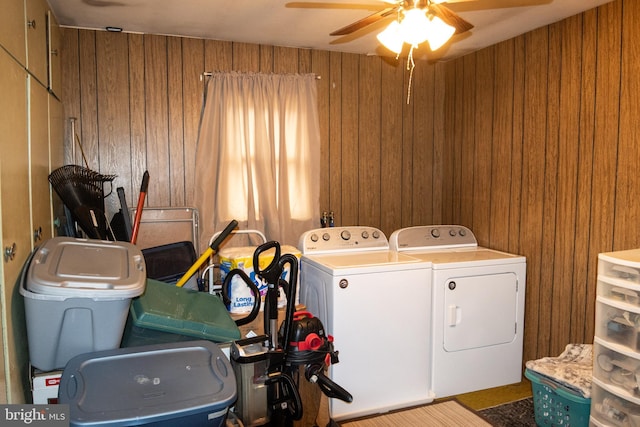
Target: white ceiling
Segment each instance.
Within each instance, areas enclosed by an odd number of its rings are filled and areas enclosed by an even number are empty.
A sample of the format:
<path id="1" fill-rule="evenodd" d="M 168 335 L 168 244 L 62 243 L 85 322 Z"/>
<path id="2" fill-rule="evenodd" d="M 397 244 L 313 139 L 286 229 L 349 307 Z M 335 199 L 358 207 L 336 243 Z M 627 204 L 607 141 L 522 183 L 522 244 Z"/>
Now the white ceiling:
<path id="1" fill-rule="evenodd" d="M 328 34 L 390 5 L 380 0 L 329 0 L 325 1 L 255 0 L 48 0 L 61 26 L 103 30 L 108 26 L 120 28 L 126 32 L 181 36 L 279 46 L 390 56 L 395 55 L 381 47 L 375 36 L 390 22 L 388 18 L 347 36 L 337 37 Z M 436 52 L 430 52 L 425 45 L 418 50 L 417 57 L 424 59 L 451 59 L 513 37 L 593 8 L 613 0 L 449 0 L 445 5 L 475 26 L 470 32 L 453 37 L 449 43 Z"/>

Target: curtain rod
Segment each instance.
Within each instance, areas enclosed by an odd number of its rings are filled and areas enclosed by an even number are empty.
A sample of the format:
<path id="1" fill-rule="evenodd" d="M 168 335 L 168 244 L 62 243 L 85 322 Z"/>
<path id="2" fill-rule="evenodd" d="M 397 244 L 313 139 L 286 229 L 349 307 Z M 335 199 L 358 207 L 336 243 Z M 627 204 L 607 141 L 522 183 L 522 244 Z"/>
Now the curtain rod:
<path id="1" fill-rule="evenodd" d="M 200 79 L 202 82 L 203 78 L 204 77 L 209 77 L 213 75 L 213 72 L 202 72 L 204 73 L 200 75 Z M 316 80 L 320 80 L 321 78 L 321 76 L 319 75 L 315 75 Z"/>

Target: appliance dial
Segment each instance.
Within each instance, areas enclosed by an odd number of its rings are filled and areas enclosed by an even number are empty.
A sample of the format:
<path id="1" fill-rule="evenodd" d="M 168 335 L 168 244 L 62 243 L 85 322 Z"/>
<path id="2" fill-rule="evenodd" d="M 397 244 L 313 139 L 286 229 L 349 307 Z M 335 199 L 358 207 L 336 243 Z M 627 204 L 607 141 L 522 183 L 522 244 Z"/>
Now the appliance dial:
<path id="1" fill-rule="evenodd" d="M 330 237 L 329 233 L 324 233 L 323 236 L 323 240 L 325 241 L 329 241 Z"/>
<path id="2" fill-rule="evenodd" d="M 372 232 L 374 233 L 372 234 L 374 239 L 376 239 L 380 238 L 380 233 L 376 230 Z"/>
<path id="3" fill-rule="evenodd" d="M 464 229 L 460 229 L 459 232 L 460 236 L 464 236 L 463 237 L 466 235 L 466 231 Z"/>
<path id="4" fill-rule="evenodd" d="M 431 233 L 432 237 L 437 238 L 441 237 L 440 236 L 440 233 L 438 229 L 435 228 L 431 230 Z"/>
<path id="5" fill-rule="evenodd" d="M 346 241 L 350 239 L 351 237 L 351 235 L 349 231 L 345 230 L 343 231 L 342 231 L 340 235 L 341 235 L 342 239 Z"/>
<path id="6" fill-rule="evenodd" d="M 316 242 L 320 239 L 319 238 L 315 233 L 310 235 L 310 240 L 315 243 Z"/>
<path id="7" fill-rule="evenodd" d="M 449 232 L 449 234 L 451 237 L 455 237 L 456 235 L 456 231 L 455 229 L 451 229 Z"/>
<path id="8" fill-rule="evenodd" d="M 363 239 L 367 239 L 369 237 L 369 233 L 365 230 L 366 231 L 363 231 L 361 235 Z"/>

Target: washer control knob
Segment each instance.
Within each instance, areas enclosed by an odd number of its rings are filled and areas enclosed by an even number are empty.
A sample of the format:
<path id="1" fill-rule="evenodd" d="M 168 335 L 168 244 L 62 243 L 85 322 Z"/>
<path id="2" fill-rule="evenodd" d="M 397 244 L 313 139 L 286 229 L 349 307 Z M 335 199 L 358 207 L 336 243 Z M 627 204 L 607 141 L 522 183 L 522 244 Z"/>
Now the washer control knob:
<path id="1" fill-rule="evenodd" d="M 324 233 L 322 237 L 324 241 L 329 241 L 330 239 L 330 237 L 329 233 Z"/>
<path id="2" fill-rule="evenodd" d="M 455 290 L 457 286 L 456 283 L 457 282 L 452 281 L 448 283 L 448 288 L 451 290 Z"/>
<path id="3" fill-rule="evenodd" d="M 455 237 L 456 235 L 457 234 L 455 229 L 451 229 L 449 230 L 449 234 L 451 237 Z"/>
<path id="4" fill-rule="evenodd" d="M 319 239 L 318 235 L 314 233 L 310 235 L 310 240 L 315 243 L 315 241 L 316 243 Z"/>
<path id="5" fill-rule="evenodd" d="M 342 289 L 346 289 L 348 287 L 349 283 L 347 279 L 341 279 L 339 282 L 339 287 Z"/>
<path id="6" fill-rule="evenodd" d="M 374 239 L 378 239 L 380 238 L 380 234 L 379 231 L 375 230 L 376 231 L 373 231 L 372 235 Z"/>
<path id="7" fill-rule="evenodd" d="M 341 238 L 346 241 L 350 239 L 351 237 L 351 235 L 349 231 L 347 230 L 345 230 L 341 232 Z"/>
<path id="8" fill-rule="evenodd" d="M 367 239 L 369 238 L 369 234 L 366 230 L 362 232 L 361 235 L 363 239 Z"/>
<path id="9" fill-rule="evenodd" d="M 436 228 L 435 228 L 431 230 L 431 233 L 432 237 L 437 238 L 441 237 L 440 236 L 440 231 Z"/>
<path id="10" fill-rule="evenodd" d="M 465 229 L 460 229 L 459 232 L 460 236 L 464 236 L 463 237 L 467 234 L 466 233 Z"/>

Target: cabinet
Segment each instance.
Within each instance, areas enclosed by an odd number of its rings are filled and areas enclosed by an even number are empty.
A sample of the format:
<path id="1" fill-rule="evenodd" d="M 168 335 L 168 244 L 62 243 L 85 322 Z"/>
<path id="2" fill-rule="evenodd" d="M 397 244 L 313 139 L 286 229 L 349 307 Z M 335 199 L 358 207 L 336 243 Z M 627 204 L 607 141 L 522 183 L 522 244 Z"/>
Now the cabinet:
<path id="1" fill-rule="evenodd" d="M 600 426 L 622 426 L 640 425 L 640 395 L 639 391 L 640 379 L 640 249 L 633 250 L 603 253 L 598 256 L 598 274 L 596 308 L 596 319 L 594 345 L 594 359 L 591 412 L 591 423 Z"/>
<path id="2" fill-rule="evenodd" d="M 2 347 L 0 354 L 0 403 L 24 403 L 29 401 L 29 365 L 23 302 L 17 291 L 23 267 L 34 246 L 53 235 L 52 206 L 52 191 L 48 182 L 48 175 L 53 168 L 61 166 L 63 161 L 63 110 L 56 87 L 55 56 L 49 46 L 60 46 L 60 34 L 45 0 L 4 0 L 0 18 L 0 121 L 0 239 L 2 254 L 0 262 L 0 340 Z"/>

